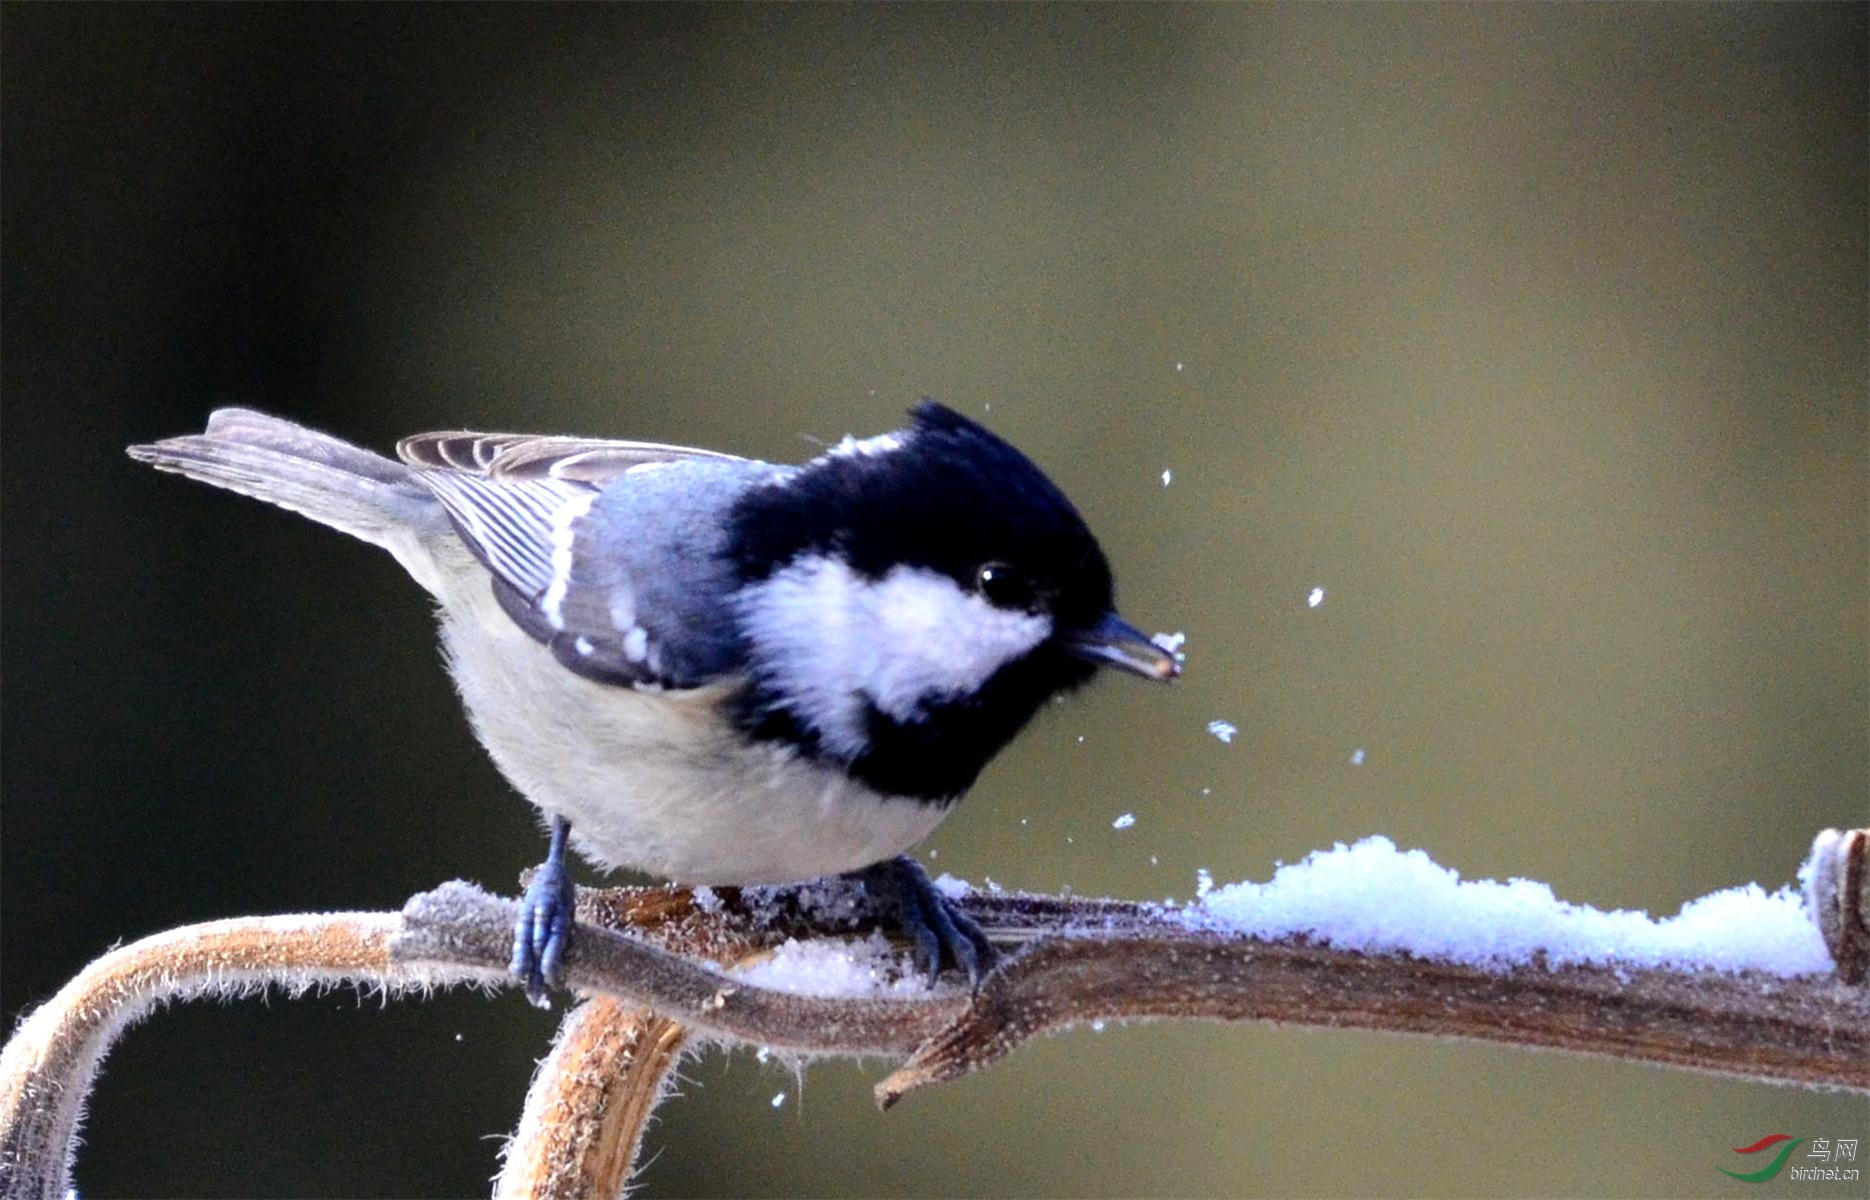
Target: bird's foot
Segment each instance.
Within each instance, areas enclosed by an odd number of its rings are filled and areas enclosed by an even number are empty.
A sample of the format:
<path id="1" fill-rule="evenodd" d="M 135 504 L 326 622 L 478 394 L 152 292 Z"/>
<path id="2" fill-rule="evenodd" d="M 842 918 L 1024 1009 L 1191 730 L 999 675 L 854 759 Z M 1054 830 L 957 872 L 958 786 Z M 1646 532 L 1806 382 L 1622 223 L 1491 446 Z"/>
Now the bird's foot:
<path id="1" fill-rule="evenodd" d="M 550 1007 L 546 989 L 561 986 L 564 955 L 571 935 L 575 906 L 575 890 L 564 857 L 565 824 L 554 819 L 551 847 L 546 860 L 535 872 L 521 900 L 515 930 L 513 955 L 509 970 L 522 984 L 529 1001 L 541 1008 Z"/>
<path id="2" fill-rule="evenodd" d="M 874 897 L 896 906 L 899 922 L 914 942 L 914 962 L 933 986 L 943 965 L 950 963 L 967 974 L 970 988 L 976 990 L 1000 956 L 979 926 L 933 884 L 923 867 L 911 857 L 901 856 L 866 869 L 858 875 Z"/>

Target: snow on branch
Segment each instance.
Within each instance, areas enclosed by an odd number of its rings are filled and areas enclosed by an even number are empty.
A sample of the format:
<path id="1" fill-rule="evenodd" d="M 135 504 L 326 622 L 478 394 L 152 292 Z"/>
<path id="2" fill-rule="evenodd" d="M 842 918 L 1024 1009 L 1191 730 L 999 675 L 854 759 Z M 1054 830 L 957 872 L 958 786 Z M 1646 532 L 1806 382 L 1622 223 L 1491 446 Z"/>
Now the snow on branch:
<path id="1" fill-rule="evenodd" d="M 694 1035 L 815 1055 L 909 1055 L 876 1090 L 884 1108 L 916 1089 L 983 1069 L 1038 1033 L 1090 1022 L 1165 1019 L 1254 1020 L 1467 1038 L 1605 1056 L 1769 1081 L 1870 1091 L 1870 932 L 1865 830 L 1821 833 L 1800 876 L 1803 893 L 1737 887 L 1693 902 L 1667 920 L 1564 903 L 1539 883 L 1472 881 L 1378 838 L 1317 853 L 1263 883 L 1204 888 L 1194 902 L 1180 906 L 1041 896 L 967 894 L 964 907 L 1011 953 L 974 997 L 955 985 L 924 987 L 875 929 L 867 898 L 834 882 L 795 889 L 619 889 L 581 893 L 568 983 L 594 999 L 573 1012 L 534 1084 L 500 1184 L 501 1197 L 616 1195 L 683 1042 Z M 109 1044 L 130 1023 L 165 1001 L 347 983 L 390 991 L 504 983 L 514 904 L 457 882 L 413 898 L 401 913 L 241 919 L 175 930 L 106 954 L 21 1025 L 0 1056 L 0 1197 L 63 1196 L 83 1101 Z"/>

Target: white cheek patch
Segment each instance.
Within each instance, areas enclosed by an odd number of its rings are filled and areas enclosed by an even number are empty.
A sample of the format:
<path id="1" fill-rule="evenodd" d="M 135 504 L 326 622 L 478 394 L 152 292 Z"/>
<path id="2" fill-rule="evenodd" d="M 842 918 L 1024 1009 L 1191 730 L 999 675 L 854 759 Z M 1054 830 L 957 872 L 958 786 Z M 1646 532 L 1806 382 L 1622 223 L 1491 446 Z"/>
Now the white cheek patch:
<path id="1" fill-rule="evenodd" d="M 825 750 L 843 757 L 855 757 L 865 748 L 864 709 L 867 701 L 898 722 L 918 721 L 929 703 L 976 690 L 1003 666 L 1027 654 L 1051 634 L 1050 617 L 998 609 L 941 574 L 921 568 L 897 567 L 879 580 L 865 580 L 839 559 L 814 556 L 802 559 L 736 595 L 756 670 L 775 685 L 781 704 L 817 733 Z"/>

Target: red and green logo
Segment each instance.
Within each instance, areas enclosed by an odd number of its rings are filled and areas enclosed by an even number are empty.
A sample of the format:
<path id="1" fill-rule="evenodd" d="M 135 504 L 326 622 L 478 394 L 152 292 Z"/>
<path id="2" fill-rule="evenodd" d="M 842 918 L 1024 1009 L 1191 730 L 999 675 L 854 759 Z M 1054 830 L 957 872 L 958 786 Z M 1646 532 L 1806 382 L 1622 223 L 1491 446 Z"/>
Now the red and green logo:
<path id="1" fill-rule="evenodd" d="M 1785 1134 L 1769 1135 L 1746 1147 L 1733 1148 L 1735 1153 L 1746 1155 L 1759 1154 L 1776 1146 L 1780 1147 L 1771 1162 L 1756 1171 L 1742 1173 L 1720 1168 L 1723 1173 L 1741 1182 L 1756 1183 L 1772 1180 L 1778 1175 L 1793 1152 L 1805 1139 L 1797 1139 Z"/>

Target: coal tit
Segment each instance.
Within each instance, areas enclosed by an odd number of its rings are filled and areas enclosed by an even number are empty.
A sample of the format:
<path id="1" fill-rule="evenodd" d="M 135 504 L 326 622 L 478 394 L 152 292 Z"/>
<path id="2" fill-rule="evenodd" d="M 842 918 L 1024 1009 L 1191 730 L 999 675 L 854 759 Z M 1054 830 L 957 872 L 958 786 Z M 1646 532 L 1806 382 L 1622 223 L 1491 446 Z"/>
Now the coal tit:
<path id="1" fill-rule="evenodd" d="M 512 967 L 536 1000 L 556 980 L 572 924 L 566 841 L 601 869 L 626 867 L 690 885 L 782 884 L 853 872 L 896 907 L 930 977 L 951 960 L 977 982 L 994 948 L 904 852 L 925 837 L 1046 699 L 1083 684 L 1100 665 L 1165 682 L 1180 673 L 1176 658 L 1114 614 L 1112 575 L 1099 545 L 1070 501 L 1022 453 L 974 421 L 925 401 L 904 430 L 840 443 L 803 465 L 784 466 L 680 446 L 548 436 L 442 432 L 404 438 L 393 460 L 282 419 L 239 408 L 214 412 L 204 433 L 129 448 L 132 459 L 273 503 L 387 549 L 437 601 L 447 661 L 477 735 L 511 783 L 549 817 L 551 847 L 522 904 Z"/>

